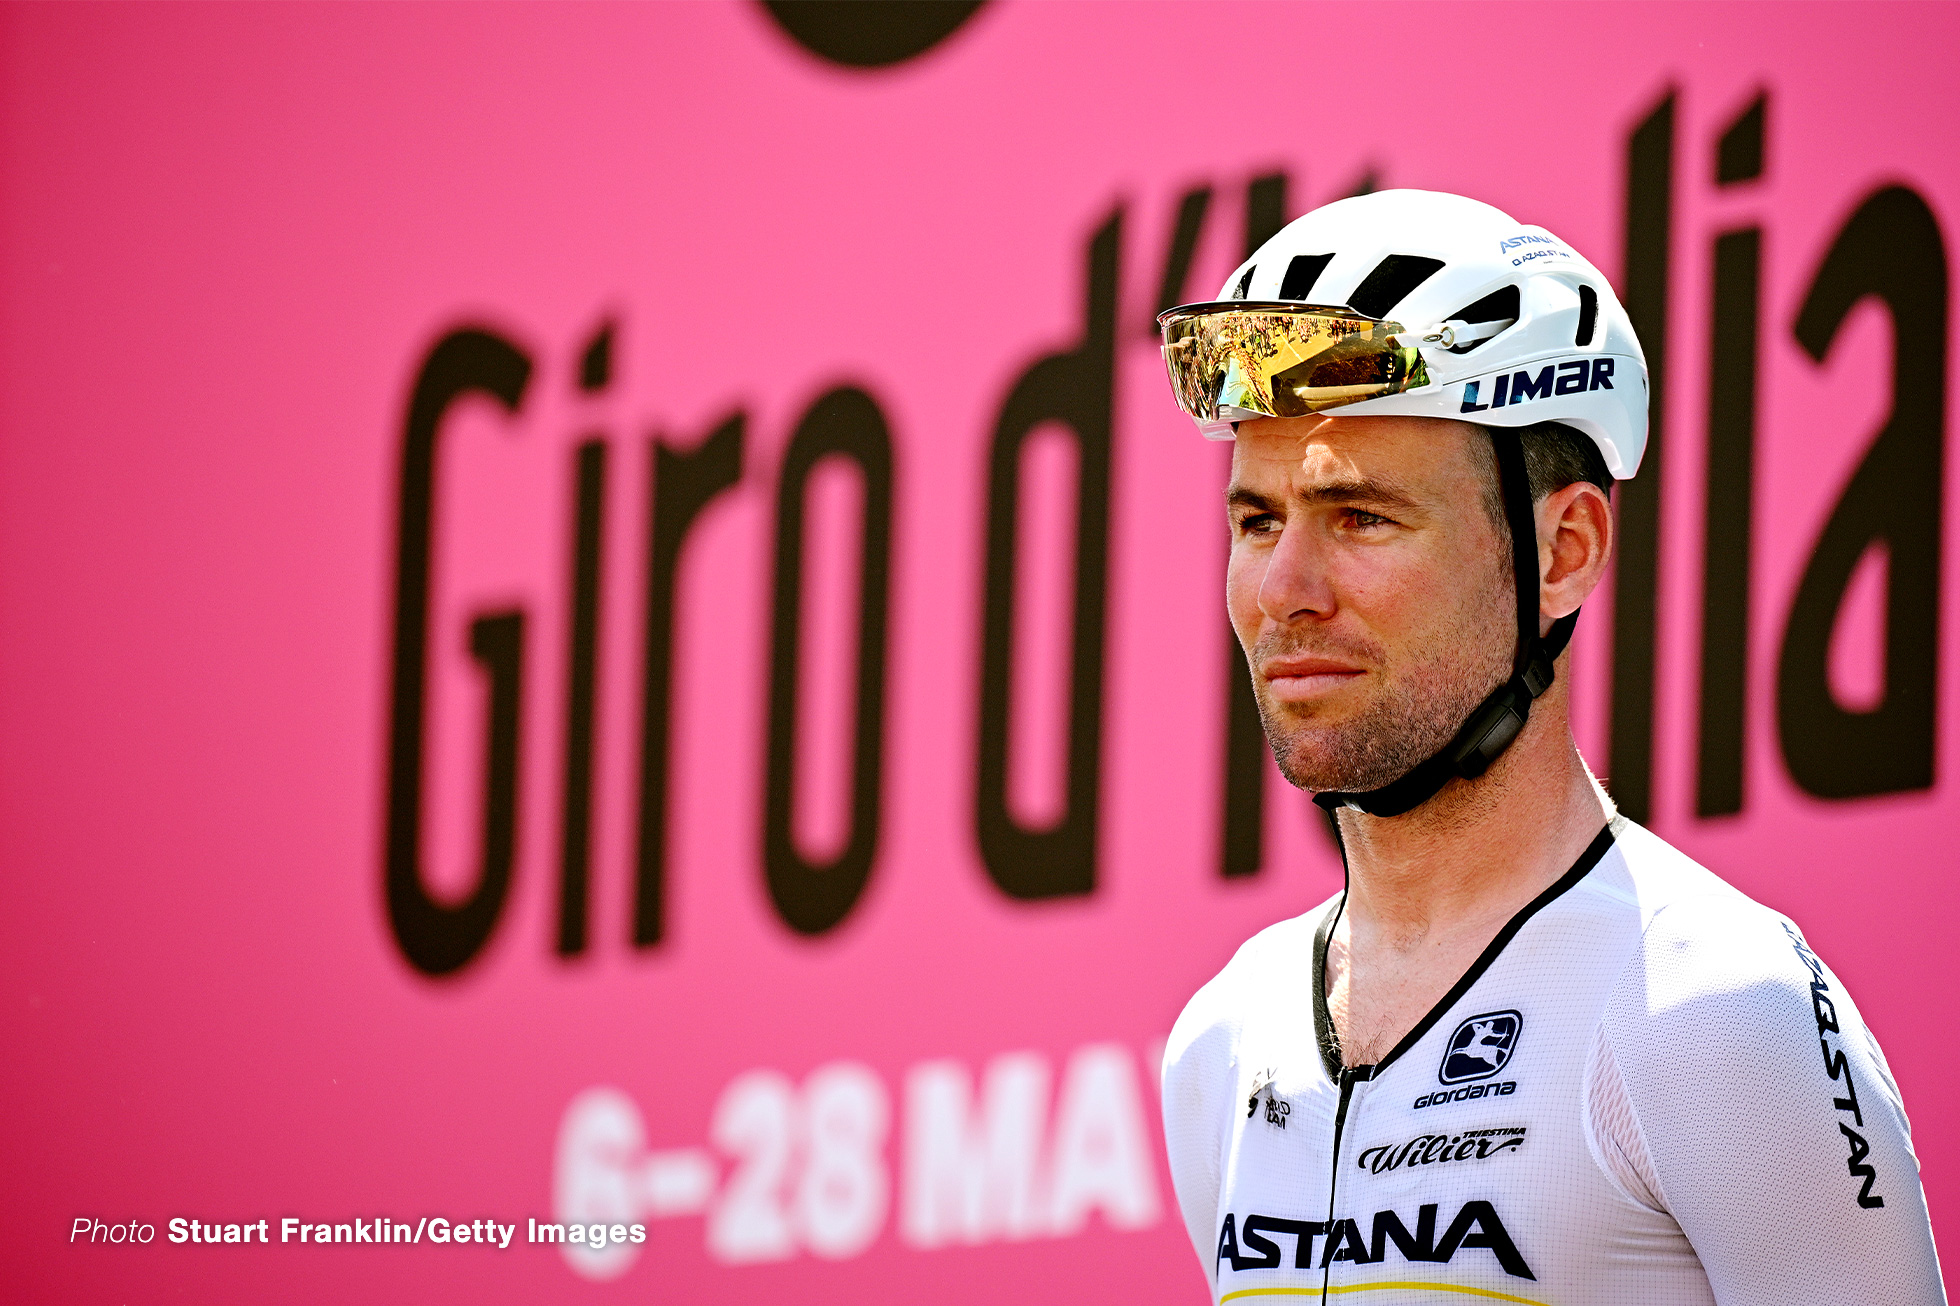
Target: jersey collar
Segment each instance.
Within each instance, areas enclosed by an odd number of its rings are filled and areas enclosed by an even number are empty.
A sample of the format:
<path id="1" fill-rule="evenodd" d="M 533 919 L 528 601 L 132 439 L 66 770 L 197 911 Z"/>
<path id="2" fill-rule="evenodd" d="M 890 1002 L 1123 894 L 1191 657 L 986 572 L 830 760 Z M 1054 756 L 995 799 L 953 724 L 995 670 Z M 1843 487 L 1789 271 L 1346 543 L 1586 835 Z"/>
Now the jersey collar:
<path id="1" fill-rule="evenodd" d="M 1616 831 L 1623 827 L 1627 819 L 1616 815 L 1595 837 L 1565 874 L 1511 917 L 1447 994 L 1421 1018 L 1388 1054 L 1372 1066 L 1346 1068 L 1351 1078 L 1373 1079 L 1421 1039 L 1444 1014 L 1453 1009 L 1532 917 L 1581 882 L 1615 843 Z M 1333 909 L 1325 913 L 1315 933 L 1313 952 L 1313 1010 L 1316 1040 L 1329 1080 L 1339 1083 L 1343 1072 L 1337 1032 L 1328 1009 L 1326 995 L 1326 958 L 1329 936 L 1345 905 L 1346 889 Z"/>

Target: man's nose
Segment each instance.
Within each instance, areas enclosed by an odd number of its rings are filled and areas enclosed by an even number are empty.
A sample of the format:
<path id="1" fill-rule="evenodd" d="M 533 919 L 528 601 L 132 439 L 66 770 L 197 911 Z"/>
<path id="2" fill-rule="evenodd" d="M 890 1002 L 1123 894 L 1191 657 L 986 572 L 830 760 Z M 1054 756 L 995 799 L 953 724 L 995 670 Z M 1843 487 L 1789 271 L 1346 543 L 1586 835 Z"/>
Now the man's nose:
<path id="1" fill-rule="evenodd" d="M 1259 594 L 1260 609 L 1268 619 L 1284 624 L 1312 617 L 1324 618 L 1333 614 L 1335 603 L 1325 543 L 1307 526 L 1290 524 L 1284 528 L 1269 557 Z"/>

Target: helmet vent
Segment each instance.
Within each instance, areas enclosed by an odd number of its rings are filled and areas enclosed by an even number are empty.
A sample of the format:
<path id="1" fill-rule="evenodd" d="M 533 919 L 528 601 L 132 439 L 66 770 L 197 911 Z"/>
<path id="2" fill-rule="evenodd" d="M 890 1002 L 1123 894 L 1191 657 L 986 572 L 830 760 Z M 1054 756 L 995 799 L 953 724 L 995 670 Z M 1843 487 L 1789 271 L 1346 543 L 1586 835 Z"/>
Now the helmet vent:
<path id="1" fill-rule="evenodd" d="M 1244 300 L 1247 295 L 1256 267 L 1248 267 L 1238 282 L 1231 296 L 1235 300 Z"/>
<path id="2" fill-rule="evenodd" d="M 1494 321 L 1515 322 L 1520 315 L 1520 293 L 1516 285 L 1507 285 L 1452 314 L 1453 318 L 1469 324 L 1476 324 Z M 1467 353 L 1488 342 L 1493 336 L 1450 347 L 1452 353 Z"/>
<path id="3" fill-rule="evenodd" d="M 1575 345 L 1581 347 L 1590 345 L 1596 325 L 1598 298 L 1596 291 L 1591 286 L 1581 285 L 1578 289 L 1580 301 L 1580 311 L 1575 338 Z"/>
<path id="4" fill-rule="evenodd" d="M 1298 255 L 1292 258 L 1285 273 L 1279 295 L 1282 300 L 1307 300 L 1314 284 L 1333 257 L 1332 253 L 1313 255 Z"/>
<path id="5" fill-rule="evenodd" d="M 1419 285 L 1445 266 L 1442 260 L 1420 256 L 1404 255 L 1388 255 L 1372 270 L 1349 298 L 1348 305 L 1364 316 L 1378 319 L 1387 317 L 1393 308 Z"/>

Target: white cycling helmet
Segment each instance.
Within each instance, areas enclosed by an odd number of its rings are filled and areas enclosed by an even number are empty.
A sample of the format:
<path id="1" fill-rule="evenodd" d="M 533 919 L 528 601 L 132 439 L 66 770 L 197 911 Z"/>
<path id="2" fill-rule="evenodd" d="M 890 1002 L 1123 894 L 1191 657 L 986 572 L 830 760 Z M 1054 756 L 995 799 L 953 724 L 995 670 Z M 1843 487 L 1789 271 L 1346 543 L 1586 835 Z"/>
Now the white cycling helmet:
<path id="1" fill-rule="evenodd" d="M 1498 428 L 1558 421 L 1592 438 L 1613 476 L 1626 479 L 1636 472 L 1646 442 L 1648 401 L 1645 357 L 1610 283 L 1591 263 L 1541 227 L 1522 225 L 1495 207 L 1457 195 L 1407 189 L 1378 192 L 1330 203 L 1291 222 L 1231 274 L 1217 301 L 1181 306 L 1160 314 L 1165 357 L 1180 406 L 1209 438 L 1230 439 L 1237 421 L 1345 409 L 1344 413 L 1446 417 Z"/>
<path id="2" fill-rule="evenodd" d="M 1315 802 L 1393 818 L 1420 806 L 1453 779 L 1480 777 L 1525 727 L 1533 702 L 1550 687 L 1578 614 L 1559 617 L 1540 635 L 1539 574 L 1533 506 L 1518 428 L 1556 421 L 1592 439 L 1611 475 L 1625 480 L 1638 469 L 1647 437 L 1647 371 L 1639 342 L 1609 283 L 1591 264 L 1542 228 L 1520 225 L 1497 208 L 1456 195 L 1394 189 L 1334 202 L 1291 222 L 1234 272 L 1216 301 L 1182 306 L 1160 314 L 1164 356 L 1178 404 L 1210 438 L 1232 439 L 1239 421 L 1325 412 L 1435 417 L 1467 421 L 1490 429 L 1511 541 L 1517 609 L 1517 644 L 1512 673 L 1469 714 L 1450 743 L 1397 779 L 1372 791 L 1317 793 Z"/>

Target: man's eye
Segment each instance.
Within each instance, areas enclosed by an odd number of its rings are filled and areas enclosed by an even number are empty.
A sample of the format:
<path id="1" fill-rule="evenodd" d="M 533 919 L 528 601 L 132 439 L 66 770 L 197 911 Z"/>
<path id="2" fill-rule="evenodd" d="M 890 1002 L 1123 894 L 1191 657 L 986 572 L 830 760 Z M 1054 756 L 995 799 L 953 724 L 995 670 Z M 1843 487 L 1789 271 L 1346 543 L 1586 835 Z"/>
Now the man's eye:
<path id="1" fill-rule="evenodd" d="M 1350 520 L 1353 525 L 1361 527 L 1371 527 L 1389 523 L 1390 519 L 1374 513 L 1358 509 L 1350 509 L 1349 514 Z"/>
<path id="2" fill-rule="evenodd" d="M 1279 528 L 1278 519 L 1271 514 L 1257 513 L 1241 518 L 1238 523 L 1238 528 L 1241 533 L 1251 535 L 1269 533 Z"/>

